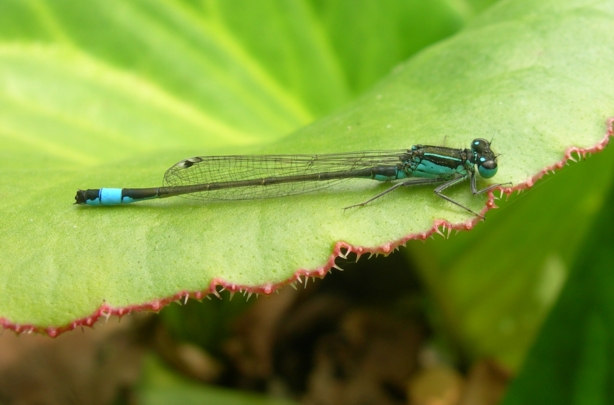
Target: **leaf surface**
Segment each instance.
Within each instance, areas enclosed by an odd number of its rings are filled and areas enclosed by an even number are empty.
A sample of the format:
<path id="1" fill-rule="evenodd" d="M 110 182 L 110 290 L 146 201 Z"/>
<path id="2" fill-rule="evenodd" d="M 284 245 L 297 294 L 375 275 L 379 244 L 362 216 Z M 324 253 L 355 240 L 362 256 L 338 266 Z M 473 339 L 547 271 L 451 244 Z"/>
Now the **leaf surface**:
<path id="1" fill-rule="evenodd" d="M 503 1 L 478 16 L 462 32 L 411 57 L 375 86 L 371 83 L 401 55 L 407 56 L 423 44 L 460 26 L 461 15 L 439 3 L 423 15 L 390 3 L 378 20 L 389 19 L 384 30 L 374 22 L 367 31 L 393 56 L 382 62 L 382 49 L 357 40 L 349 45 L 342 35 L 344 9 L 322 3 L 279 2 L 256 8 L 251 2 L 211 2 L 201 8 L 185 2 L 89 2 L 87 6 L 70 2 L 4 3 L 0 12 L 0 104 L 1 230 L 3 292 L 0 309 L 5 324 L 17 329 L 46 327 L 52 335 L 59 326 L 93 323 L 98 311 L 118 313 L 144 305 L 157 310 L 164 300 L 204 290 L 215 284 L 267 292 L 277 285 L 294 279 L 301 271 L 328 270 L 341 244 L 356 251 L 388 251 L 409 239 L 427 237 L 442 222 L 470 229 L 478 220 L 435 195 L 429 187 L 399 190 L 361 209 L 343 210 L 384 190 L 387 185 L 356 180 L 321 193 L 279 199 L 201 204 L 175 198 L 127 206 L 96 208 L 71 205 L 76 188 L 159 186 L 165 169 L 181 159 L 196 155 L 270 153 L 325 153 L 409 148 L 413 144 L 441 144 L 465 149 L 474 137 L 495 138 L 493 149 L 502 154 L 498 176 L 479 185 L 510 182 L 519 187 L 564 158 L 570 147 L 593 148 L 605 139 L 607 118 L 614 112 L 611 50 L 594 44 L 613 33 L 609 2 L 565 1 Z M 442 30 L 405 43 L 405 25 L 422 15 L 435 16 Z M 488 196 L 472 196 L 466 184 L 446 191 L 449 196 L 476 211 L 482 210 Z M 352 15 L 359 22 L 369 21 L 369 8 Z M 260 15 L 268 24 L 254 24 L 252 15 Z M 25 24 L 9 23 L 15 17 Z"/>

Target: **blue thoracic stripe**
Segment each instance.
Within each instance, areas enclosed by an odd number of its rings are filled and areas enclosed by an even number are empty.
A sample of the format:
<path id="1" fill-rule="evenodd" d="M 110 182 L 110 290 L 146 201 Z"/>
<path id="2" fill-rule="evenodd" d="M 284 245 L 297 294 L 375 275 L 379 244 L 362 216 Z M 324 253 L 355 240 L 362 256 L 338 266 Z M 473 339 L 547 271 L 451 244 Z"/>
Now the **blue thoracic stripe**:
<path id="1" fill-rule="evenodd" d="M 462 159 L 454 157 L 449 156 L 426 152 L 424 155 L 426 157 L 435 157 L 439 159 L 441 159 L 445 161 L 453 161 L 459 163 L 463 162 L 462 161 Z"/>
<path id="2" fill-rule="evenodd" d="M 454 174 L 458 172 L 457 168 L 453 168 L 446 166 L 439 165 L 427 159 L 423 159 L 417 166 L 413 173 L 414 176 L 419 177 L 436 178 L 443 175 L 445 176 Z"/>

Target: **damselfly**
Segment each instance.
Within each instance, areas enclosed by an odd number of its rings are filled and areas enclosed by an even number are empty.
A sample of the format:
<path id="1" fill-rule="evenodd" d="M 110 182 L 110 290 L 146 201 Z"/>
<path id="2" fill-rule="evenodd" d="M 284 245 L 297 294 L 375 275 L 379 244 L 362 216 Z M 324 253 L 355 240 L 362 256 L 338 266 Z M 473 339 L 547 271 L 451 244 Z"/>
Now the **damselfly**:
<path id="1" fill-rule="evenodd" d="M 456 149 L 440 146 L 414 145 L 409 150 L 386 151 L 374 151 L 313 155 L 275 155 L 215 156 L 193 157 L 179 162 L 166 171 L 162 187 L 148 188 L 109 188 L 78 190 L 75 199 L 75 204 L 100 205 L 120 205 L 150 199 L 177 196 L 206 200 L 246 200 L 287 196 L 320 190 L 342 180 L 359 178 L 388 182 L 397 181 L 390 187 L 366 201 L 346 208 L 363 206 L 400 187 L 444 183 L 433 189 L 436 195 L 478 216 L 482 216 L 443 194 L 444 190 L 469 178 L 472 195 L 481 194 L 501 185 L 497 184 L 477 190 L 475 167 L 482 178 L 491 178 L 497 173 L 497 156 L 490 148 L 490 141 L 478 138 L 473 141 L 470 149 Z"/>

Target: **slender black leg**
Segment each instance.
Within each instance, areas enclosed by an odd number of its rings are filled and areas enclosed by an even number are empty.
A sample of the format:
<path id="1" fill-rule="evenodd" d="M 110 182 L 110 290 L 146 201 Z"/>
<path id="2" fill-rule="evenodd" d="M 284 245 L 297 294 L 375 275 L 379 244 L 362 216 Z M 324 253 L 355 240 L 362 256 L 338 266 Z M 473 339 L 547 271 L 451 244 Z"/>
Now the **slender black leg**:
<path id="1" fill-rule="evenodd" d="M 484 217 L 465 206 L 457 202 L 451 198 L 441 193 L 448 188 L 466 180 L 468 176 L 462 176 L 453 179 L 437 187 L 434 191 L 438 196 L 454 204 L 479 217 L 484 219 Z M 474 194 L 479 194 L 475 190 L 475 175 L 471 172 L 470 177 L 472 192 Z"/>
<path id="2" fill-rule="evenodd" d="M 480 190 L 477 190 L 476 183 L 476 178 L 475 173 L 471 173 L 471 193 L 475 195 L 484 193 L 501 186 L 511 186 L 514 184 L 510 183 L 512 182 L 495 184 L 484 188 Z"/>
<path id="3" fill-rule="evenodd" d="M 343 210 L 356 207 L 361 207 L 381 197 L 386 194 L 387 194 L 400 187 L 405 186 L 423 185 L 426 184 L 440 183 L 446 180 L 438 179 L 412 179 L 397 183 L 380 193 L 376 195 L 368 200 L 361 203 L 349 206 L 344 208 Z"/>
<path id="4" fill-rule="evenodd" d="M 484 219 L 486 218 L 442 193 L 443 191 L 461 182 L 465 181 L 469 176 L 472 195 L 477 195 L 489 191 L 497 187 L 503 186 L 512 183 L 495 184 L 477 191 L 476 182 L 476 177 L 474 173 L 469 173 L 468 176 L 460 176 L 447 181 L 433 190 L 440 197 L 448 201 L 480 218 Z M 373 201 L 387 194 L 400 187 L 421 185 L 430 184 L 441 183 L 445 181 L 445 179 L 430 178 L 420 179 L 413 178 L 412 179 L 397 183 L 387 189 L 364 202 L 346 207 L 344 209 L 364 206 Z"/>

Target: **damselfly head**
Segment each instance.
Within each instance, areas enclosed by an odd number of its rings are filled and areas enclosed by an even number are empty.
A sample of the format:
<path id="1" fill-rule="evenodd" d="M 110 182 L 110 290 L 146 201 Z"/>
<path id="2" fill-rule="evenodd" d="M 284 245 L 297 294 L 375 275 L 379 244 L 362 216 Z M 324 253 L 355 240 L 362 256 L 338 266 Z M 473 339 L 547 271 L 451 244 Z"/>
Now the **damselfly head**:
<path id="1" fill-rule="evenodd" d="M 484 178 L 490 178 L 496 175 L 498 169 L 497 164 L 496 156 L 490 148 L 490 142 L 481 138 L 473 140 L 471 147 L 476 157 L 476 162 L 480 176 Z"/>
<path id="2" fill-rule="evenodd" d="M 490 152 L 490 142 L 482 138 L 477 138 L 472 141 L 471 148 L 474 152 L 477 152 L 478 154 L 482 154 Z"/>

